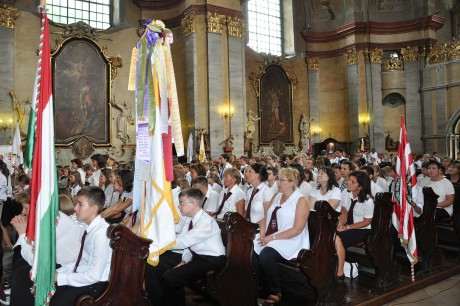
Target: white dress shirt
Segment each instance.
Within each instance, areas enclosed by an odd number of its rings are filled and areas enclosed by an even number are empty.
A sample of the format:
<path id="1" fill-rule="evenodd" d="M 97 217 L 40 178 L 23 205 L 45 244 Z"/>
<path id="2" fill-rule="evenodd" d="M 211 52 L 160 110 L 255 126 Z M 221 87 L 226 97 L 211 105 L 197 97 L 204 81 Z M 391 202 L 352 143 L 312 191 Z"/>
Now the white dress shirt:
<path id="1" fill-rule="evenodd" d="M 270 187 L 262 183 L 256 188 L 260 190 L 255 194 L 251 204 L 250 221 L 255 224 L 264 218 L 264 202 L 269 202 L 272 198 L 274 194 Z M 247 210 L 249 203 L 253 190 L 252 186 L 247 192 L 246 198 L 245 209 Z"/>
<path id="2" fill-rule="evenodd" d="M 74 265 L 77 260 L 80 248 L 80 243 L 84 228 L 83 229 L 68 216 L 61 212 L 59 212 L 59 219 L 56 226 L 56 263 L 62 266 L 67 266 L 73 270 Z M 34 258 L 34 249 L 30 244 L 26 242 L 25 234 L 21 234 L 18 239 L 14 247 L 21 246 L 21 255 L 32 267 Z"/>
<path id="3" fill-rule="evenodd" d="M 209 188 L 208 189 L 205 197 L 206 201 L 205 203 L 204 201 L 204 205 L 203 209 L 207 212 L 211 212 L 212 213 L 216 212 L 220 203 L 218 202 L 219 200 L 219 194 L 215 191 Z"/>
<path id="4" fill-rule="evenodd" d="M 246 200 L 246 196 L 238 185 L 236 185 L 229 191 L 232 193 L 230 197 L 225 201 L 223 208 L 217 218 L 223 218 L 226 212 L 236 212 L 236 203 L 240 201 L 241 200 L 245 201 Z M 219 208 L 222 202 L 224 197 L 228 190 L 227 188 L 224 188 L 220 194 L 218 202 L 218 206 L 217 209 Z"/>
<path id="5" fill-rule="evenodd" d="M 4 174 L 0 172 L 0 202 L 3 202 L 7 200 L 7 189 L 8 183 L 7 179 Z"/>
<path id="6" fill-rule="evenodd" d="M 193 256 L 191 252 L 192 251 L 199 255 L 214 256 L 220 256 L 225 255 L 225 248 L 222 241 L 221 235 L 221 231 L 216 221 L 210 216 L 201 209 L 193 218 L 186 218 L 188 219 L 181 233 L 176 237 L 176 244 L 171 250 L 183 250 L 182 259 L 187 263 L 191 261 Z M 193 222 L 193 228 L 189 230 L 190 222 Z"/>
<path id="7" fill-rule="evenodd" d="M 112 253 L 112 249 L 110 246 L 110 240 L 107 236 L 107 229 L 110 225 L 99 215 L 86 228 L 87 234 L 84 245 L 82 256 L 77 270 L 74 274 L 73 270 L 75 265 L 69 265 L 61 267 L 58 271 L 57 284 L 60 286 L 67 285 L 77 287 L 87 286 L 99 282 L 108 281 L 110 270 Z M 78 247 L 80 250 L 80 245 Z"/>
<path id="8" fill-rule="evenodd" d="M 357 202 L 354 207 L 353 212 L 353 222 L 358 223 L 364 220 L 364 218 L 369 219 L 373 218 L 374 207 L 374 203 L 373 199 L 369 198 L 363 202 Z M 351 206 L 352 196 L 352 192 L 343 191 L 342 193 L 341 206 L 345 208 L 348 213 Z M 365 227 L 360 229 L 371 229 L 371 223 Z"/>

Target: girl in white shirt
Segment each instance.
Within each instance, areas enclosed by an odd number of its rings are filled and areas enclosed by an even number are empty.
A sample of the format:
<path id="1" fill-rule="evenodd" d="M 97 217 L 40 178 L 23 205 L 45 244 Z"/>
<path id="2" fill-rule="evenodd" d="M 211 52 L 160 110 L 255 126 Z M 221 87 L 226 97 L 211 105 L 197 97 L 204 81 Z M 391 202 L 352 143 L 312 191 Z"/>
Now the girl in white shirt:
<path id="1" fill-rule="evenodd" d="M 83 186 L 83 184 L 81 180 L 81 176 L 79 172 L 75 170 L 73 171 L 71 171 L 69 175 L 69 179 L 71 191 L 71 196 L 73 200 L 75 196 L 76 196 L 78 192 Z"/>
<path id="2" fill-rule="evenodd" d="M 316 201 L 327 201 L 331 206 L 339 212 L 341 212 L 340 199 L 341 201 L 341 192 L 338 184 L 336 180 L 335 172 L 332 168 L 327 166 L 322 166 L 319 170 L 317 178 L 317 187 L 311 192 L 309 202 L 311 210 L 314 210 L 314 206 Z"/>

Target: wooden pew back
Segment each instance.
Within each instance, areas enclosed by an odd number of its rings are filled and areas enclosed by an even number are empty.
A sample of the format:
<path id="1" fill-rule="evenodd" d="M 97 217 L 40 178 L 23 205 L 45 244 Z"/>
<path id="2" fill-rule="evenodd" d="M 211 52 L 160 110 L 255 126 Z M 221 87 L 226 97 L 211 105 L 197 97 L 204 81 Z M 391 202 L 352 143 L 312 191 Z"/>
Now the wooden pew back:
<path id="1" fill-rule="evenodd" d="M 110 239 L 110 245 L 113 250 L 111 265 L 111 270 L 108 287 L 101 296 L 96 299 L 89 295 L 81 296 L 77 301 L 76 306 L 82 306 L 93 305 L 91 306 L 127 305 L 146 306 L 150 304 L 143 287 L 146 259 L 149 253 L 149 246 L 153 240 L 141 238 L 130 231 L 131 230 L 120 224 L 113 224 L 107 230 L 107 235 Z"/>

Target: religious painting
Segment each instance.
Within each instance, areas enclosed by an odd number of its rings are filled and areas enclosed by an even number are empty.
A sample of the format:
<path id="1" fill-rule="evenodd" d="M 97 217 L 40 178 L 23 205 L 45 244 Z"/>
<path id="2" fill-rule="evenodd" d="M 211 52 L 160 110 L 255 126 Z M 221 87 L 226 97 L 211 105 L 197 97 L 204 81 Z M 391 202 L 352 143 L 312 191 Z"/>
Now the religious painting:
<path id="1" fill-rule="evenodd" d="M 77 140 L 73 143 L 72 152 L 77 158 L 84 159 L 88 158 L 94 151 L 92 144 L 89 139 L 86 136 L 82 136 Z"/>
<path id="2" fill-rule="evenodd" d="M 52 54 L 53 84 L 55 127 L 55 145 L 70 145 L 83 136 L 96 145 L 110 145 L 110 126 L 111 68 L 110 61 L 103 50 L 94 40 L 83 37 L 65 39 Z"/>
<path id="3" fill-rule="evenodd" d="M 259 85 L 260 89 L 259 94 L 259 108 L 261 120 L 259 122 L 259 144 L 268 145 L 276 139 L 282 139 L 285 144 L 294 144 L 293 135 L 293 122 L 292 105 L 293 85 L 291 80 L 282 67 L 276 64 L 271 64 L 266 67 L 260 78 Z"/>

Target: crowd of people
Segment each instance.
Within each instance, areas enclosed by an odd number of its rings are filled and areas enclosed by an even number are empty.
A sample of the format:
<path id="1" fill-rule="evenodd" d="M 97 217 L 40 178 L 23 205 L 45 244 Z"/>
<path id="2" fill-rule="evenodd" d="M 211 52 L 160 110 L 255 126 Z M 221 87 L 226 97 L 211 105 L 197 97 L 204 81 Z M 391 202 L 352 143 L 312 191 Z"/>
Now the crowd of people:
<path id="1" fill-rule="evenodd" d="M 344 151 L 322 152 L 317 158 L 307 154 L 257 157 L 235 156 L 225 153 L 207 162 L 177 163 L 173 166 L 174 178 L 172 188 L 174 204 L 181 219 L 176 226 L 176 246 L 161 255 L 158 266 L 147 265 L 145 276 L 145 289 L 153 305 L 186 305 L 184 287 L 205 275 L 208 270 L 222 267 L 225 262 L 225 249 L 216 220 L 221 219 L 228 212 L 237 212 L 249 221 L 258 224 L 260 229 L 254 241 L 253 267 L 267 293 L 266 304 L 277 304 L 282 298 L 277 261 L 295 259 L 299 251 L 310 247 L 307 222 L 310 212 L 314 210 L 316 201 L 325 199 L 340 215 L 337 228 L 336 247 L 338 258 L 337 280 L 344 280 L 345 255 L 347 247 L 366 241 L 370 233 L 374 207 L 374 198 L 377 193 L 391 191 L 396 187 L 394 181 L 396 160 L 394 155 L 377 154 L 373 148 L 368 154 L 358 151 L 350 157 Z M 50 305 L 69 305 L 80 295 L 86 293 L 97 295 L 107 286 L 110 270 L 111 253 L 106 232 L 109 223 L 123 223 L 135 233 L 139 233 L 139 214 L 133 210 L 133 163 L 118 162 L 106 155 L 96 154 L 91 157 L 92 163 L 84 165 L 80 159 L 73 159 L 69 166 L 58 166 L 60 216 L 57 228 L 57 253 L 56 291 Z M 3 283 L 8 292 L 12 305 L 33 305 L 29 275 L 34 250 L 24 241 L 30 200 L 29 179 L 20 166 L 10 174 L 5 164 L 0 161 L 0 201 L 2 205 L 2 222 L 3 250 L 14 253 L 12 261 L 4 260 Z M 426 154 L 414 156 L 417 173 L 417 188 L 431 187 L 438 196 L 437 219 L 455 218 L 459 216 L 460 194 L 460 161 Z M 423 196 L 418 196 L 408 200 L 417 219 L 423 212 Z"/>

